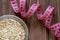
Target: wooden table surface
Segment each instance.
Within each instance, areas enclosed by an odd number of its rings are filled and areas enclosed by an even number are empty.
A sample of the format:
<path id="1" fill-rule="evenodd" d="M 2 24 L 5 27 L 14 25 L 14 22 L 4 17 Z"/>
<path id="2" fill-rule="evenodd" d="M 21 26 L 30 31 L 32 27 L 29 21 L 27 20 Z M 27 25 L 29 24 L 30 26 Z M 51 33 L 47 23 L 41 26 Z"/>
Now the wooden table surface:
<path id="1" fill-rule="evenodd" d="M 28 27 L 29 31 L 29 40 L 56 40 L 55 36 L 53 35 L 51 31 L 50 31 L 45 27 L 43 22 L 37 20 L 36 15 L 35 13 L 30 19 L 24 20 Z M 54 16 L 53 21 L 52 19 L 52 24 L 59 22 L 60 22 L 60 17 L 59 19 L 60 15 L 60 0 L 40 0 L 40 3 L 43 7 L 43 13 L 48 6 L 49 5 L 51 5 L 55 7 Z M 10 1 L 8 0 L 0 0 L 0 16 L 5 15 L 11 14 L 14 15 L 14 13 L 10 4 Z M 37 0 L 27 0 L 27 9 L 30 7 L 32 3 L 36 3 Z"/>

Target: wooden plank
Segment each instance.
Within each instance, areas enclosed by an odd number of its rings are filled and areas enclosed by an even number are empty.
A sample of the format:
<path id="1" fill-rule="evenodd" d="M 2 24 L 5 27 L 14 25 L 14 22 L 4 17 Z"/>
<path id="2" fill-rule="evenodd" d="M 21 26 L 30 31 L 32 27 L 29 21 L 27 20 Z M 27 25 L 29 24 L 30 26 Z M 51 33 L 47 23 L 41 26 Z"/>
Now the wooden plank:
<path id="1" fill-rule="evenodd" d="M 32 19 L 28 19 L 25 21 L 28 27 L 29 33 L 29 35 L 28 40 L 30 40 L 30 20 Z M 26 6 L 27 7 L 26 11 L 28 11 L 31 4 L 31 2 L 30 4 L 31 0 L 27 0 L 26 3 L 27 1 Z"/>
<path id="2" fill-rule="evenodd" d="M 58 17 L 57 16 L 58 20 L 57 18 L 58 22 L 60 22 L 60 0 L 57 0 L 57 13 L 56 13 Z"/>
<path id="3" fill-rule="evenodd" d="M 42 5 L 43 12 L 44 14 L 44 12 L 49 5 L 50 4 L 50 0 L 40 0 L 40 4 Z M 45 29 L 44 27 L 45 30 L 42 30 L 47 32 L 44 32 L 44 35 L 46 35 L 42 37 L 44 37 L 43 40 L 49 40 L 49 31 L 44 25 Z M 43 35 L 43 34 L 42 33 L 42 35 Z M 47 37 L 45 37 L 45 36 L 46 36 Z"/>
<path id="4" fill-rule="evenodd" d="M 57 0 L 57 14 L 58 18 L 57 16 L 58 20 L 57 18 L 58 22 L 56 23 L 60 22 L 60 0 Z"/>
<path id="5" fill-rule="evenodd" d="M 8 8 L 10 6 L 6 5 L 8 4 L 7 0 L 2 0 L 2 14 L 5 15 L 8 13 Z M 8 7 L 7 7 L 7 6 L 8 6 Z"/>
<path id="6" fill-rule="evenodd" d="M 34 15 L 31 19 L 30 24 L 30 39 L 28 40 L 48 40 L 47 33 L 45 26 L 44 27 L 42 26 L 41 25 L 38 21 L 35 14 Z M 41 0 L 43 5 L 44 7 L 42 8 L 46 8 L 45 5 L 44 6 L 45 2 L 44 0 Z M 38 3 L 36 1 L 38 0 L 32 0 L 33 3 Z M 42 24 L 43 26 L 43 23 Z M 43 3 L 44 3 L 44 4 L 43 4 Z"/>
<path id="7" fill-rule="evenodd" d="M 54 6 L 55 7 L 54 16 L 53 14 L 52 24 L 54 24 L 58 21 L 57 18 L 57 0 L 50 0 L 50 5 Z M 56 40 L 56 39 L 52 32 L 50 30 L 49 32 L 49 40 Z"/>
<path id="8" fill-rule="evenodd" d="M 9 0 L 2 0 L 2 13 L 3 15 L 14 14 L 12 8 Z"/>
<path id="9" fill-rule="evenodd" d="M 15 15 L 14 11 L 13 10 L 11 5 L 10 0 L 7 0 L 8 5 L 7 8 L 9 5 L 9 9 L 8 10 L 10 15 Z M 9 3 L 8 4 L 8 2 L 9 2 Z"/>
<path id="10" fill-rule="evenodd" d="M 30 17 L 27 21 L 27 25 L 29 30 L 29 40 L 31 40 L 31 38 L 30 31 L 31 33 L 30 28 L 31 23 L 31 19 Z M 32 0 L 27 0 L 28 6 L 27 4 L 28 8 L 27 11 L 28 11 L 32 4 L 33 3 Z M 28 2 L 29 2 L 29 3 L 28 4 Z"/>
<path id="11" fill-rule="evenodd" d="M 5 6 L 6 4 L 6 0 L 2 0 L 2 14 L 6 14 L 5 10 L 6 12 L 6 6 Z"/>
<path id="12" fill-rule="evenodd" d="M 0 0 L 0 6 L 1 4 L 0 9 L 0 17 L 2 14 L 2 0 Z"/>

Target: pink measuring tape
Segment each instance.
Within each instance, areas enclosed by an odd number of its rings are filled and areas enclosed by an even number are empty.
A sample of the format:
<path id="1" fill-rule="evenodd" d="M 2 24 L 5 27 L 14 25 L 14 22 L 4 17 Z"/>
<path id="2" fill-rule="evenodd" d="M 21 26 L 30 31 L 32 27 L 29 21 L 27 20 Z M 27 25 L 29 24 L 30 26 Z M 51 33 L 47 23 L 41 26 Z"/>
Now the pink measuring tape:
<path id="1" fill-rule="evenodd" d="M 35 3 L 36 4 L 32 4 L 32 5 L 28 11 L 26 13 L 25 7 L 26 9 L 26 5 L 24 4 L 26 4 L 26 0 L 20 0 L 19 4 L 20 2 L 19 8 L 17 3 L 16 0 L 10 0 L 11 2 L 11 4 L 15 13 L 19 13 L 20 11 L 21 16 L 24 18 L 28 18 L 32 16 L 40 5 Z"/>
<path id="2" fill-rule="evenodd" d="M 48 6 L 48 7 L 44 13 L 42 15 L 42 6 L 38 3 L 36 3 L 32 4 L 32 5 L 26 13 L 26 9 L 25 11 L 26 7 L 26 0 L 20 0 L 19 3 L 19 8 L 17 3 L 16 0 L 10 0 L 12 7 L 15 13 L 20 13 L 20 15 L 24 18 L 30 18 L 36 11 L 36 13 L 38 20 L 43 20 L 45 22 L 45 26 L 49 29 L 54 32 L 55 36 L 59 39 L 57 40 L 60 40 L 60 23 L 59 23 L 52 25 L 51 26 L 51 22 L 53 15 L 54 7 L 50 6 Z"/>

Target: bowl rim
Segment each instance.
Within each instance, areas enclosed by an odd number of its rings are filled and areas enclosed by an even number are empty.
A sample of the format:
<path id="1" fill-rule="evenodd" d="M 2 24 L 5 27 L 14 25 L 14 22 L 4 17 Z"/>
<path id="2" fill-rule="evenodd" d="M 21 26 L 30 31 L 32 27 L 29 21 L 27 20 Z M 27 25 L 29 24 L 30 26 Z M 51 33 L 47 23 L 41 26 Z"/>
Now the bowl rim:
<path id="1" fill-rule="evenodd" d="M 13 19 L 17 21 L 22 24 L 23 27 L 26 33 L 25 38 L 24 40 L 28 40 L 28 32 L 29 34 L 27 26 L 24 21 L 20 18 L 14 15 L 4 15 L 0 17 L 0 20 L 7 19 Z"/>

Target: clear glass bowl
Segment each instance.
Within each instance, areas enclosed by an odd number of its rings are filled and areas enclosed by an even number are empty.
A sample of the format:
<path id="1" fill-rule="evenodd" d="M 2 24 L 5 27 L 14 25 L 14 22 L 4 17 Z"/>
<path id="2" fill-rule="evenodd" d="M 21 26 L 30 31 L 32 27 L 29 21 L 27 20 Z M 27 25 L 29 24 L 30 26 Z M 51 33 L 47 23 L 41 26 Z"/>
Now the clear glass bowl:
<path id="1" fill-rule="evenodd" d="M 26 33 L 25 38 L 25 40 L 28 40 L 28 30 L 27 26 L 24 22 L 23 20 L 16 16 L 12 15 L 4 15 L 0 17 L 0 20 L 7 19 L 13 19 L 21 23 Z"/>

